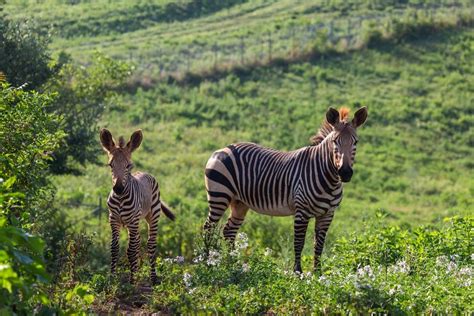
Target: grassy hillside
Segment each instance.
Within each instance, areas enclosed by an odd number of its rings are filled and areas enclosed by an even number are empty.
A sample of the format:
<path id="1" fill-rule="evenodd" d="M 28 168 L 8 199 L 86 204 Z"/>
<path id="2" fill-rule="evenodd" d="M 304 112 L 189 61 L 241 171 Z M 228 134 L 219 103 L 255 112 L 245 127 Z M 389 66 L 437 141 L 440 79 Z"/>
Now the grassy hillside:
<path id="1" fill-rule="evenodd" d="M 321 48 L 328 41 L 339 49 L 359 47 L 368 28 L 375 28 L 384 33 L 396 32 L 394 21 L 417 23 L 421 21 L 456 24 L 463 17 L 472 16 L 472 6 L 469 1 L 408 1 L 404 2 L 392 1 L 384 3 L 376 1 L 287 1 L 198 1 L 173 2 L 165 1 L 155 1 L 151 3 L 131 2 L 119 2 L 112 7 L 104 1 L 87 2 L 70 5 L 61 3 L 52 6 L 53 0 L 40 5 L 32 4 L 24 6 L 17 1 L 11 1 L 5 10 L 16 20 L 35 19 L 41 28 L 49 30 L 54 38 L 52 46 L 55 50 L 63 50 L 72 55 L 75 60 L 87 64 L 95 50 L 101 50 L 114 57 L 128 60 L 136 64 L 141 73 L 157 75 L 202 71 L 214 67 L 259 62 L 301 54 L 315 47 Z"/>
<path id="2" fill-rule="evenodd" d="M 203 82 L 197 86 L 159 85 L 154 89 L 120 96 L 103 120 L 103 124 L 116 134 L 128 136 L 136 127 L 144 130 L 144 146 L 135 154 L 136 168 L 156 175 L 161 183 L 163 196 L 178 212 L 178 223 L 162 222 L 164 233 L 159 237 L 162 251 L 171 252 L 178 247 L 180 253 L 191 256 L 193 237 L 206 218 L 206 203 L 202 169 L 213 150 L 237 141 L 252 141 L 287 151 L 307 145 L 309 137 L 316 131 L 328 106 L 347 105 L 351 107 L 361 104 L 369 107 L 369 121 L 361 130 L 353 181 L 345 186 L 345 196 L 329 233 L 329 246 L 334 236 L 364 229 L 362 221 L 380 209 L 388 215 L 387 220 L 405 226 L 439 222 L 443 217 L 469 213 L 473 206 L 472 196 L 474 188 L 470 174 L 473 139 L 472 120 L 473 114 L 472 97 L 472 29 L 445 33 L 398 45 L 390 45 L 308 63 L 294 64 L 284 68 L 261 68 L 241 76 L 230 75 L 216 82 Z M 103 166 L 88 166 L 83 177 L 58 177 L 59 199 L 67 203 L 97 201 L 97 196 L 105 197 L 110 188 L 109 169 Z M 251 214 L 242 229 L 262 246 L 291 249 L 291 218 L 280 219 Z M 74 209 L 73 217 L 80 212 Z"/>

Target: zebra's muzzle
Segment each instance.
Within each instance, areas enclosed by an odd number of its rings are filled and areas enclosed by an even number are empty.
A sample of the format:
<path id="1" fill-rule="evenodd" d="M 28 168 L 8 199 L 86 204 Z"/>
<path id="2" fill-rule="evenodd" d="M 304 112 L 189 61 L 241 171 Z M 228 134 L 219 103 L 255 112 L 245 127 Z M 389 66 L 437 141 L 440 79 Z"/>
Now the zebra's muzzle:
<path id="1" fill-rule="evenodd" d="M 351 167 L 345 168 L 343 167 L 338 170 L 338 174 L 340 177 L 342 182 L 348 182 L 350 181 L 353 174 L 353 171 Z"/>
<path id="2" fill-rule="evenodd" d="M 124 190 L 124 186 L 122 184 L 118 183 L 117 184 L 113 186 L 113 190 L 116 194 L 120 195 L 122 194 Z"/>

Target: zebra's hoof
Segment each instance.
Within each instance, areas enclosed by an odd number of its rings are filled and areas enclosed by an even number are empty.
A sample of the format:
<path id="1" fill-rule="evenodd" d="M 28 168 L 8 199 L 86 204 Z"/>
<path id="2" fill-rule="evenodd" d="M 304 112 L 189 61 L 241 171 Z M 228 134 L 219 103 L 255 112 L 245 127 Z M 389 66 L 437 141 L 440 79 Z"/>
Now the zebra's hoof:
<path id="1" fill-rule="evenodd" d="M 151 278 L 151 282 L 153 286 L 158 285 L 162 282 L 161 281 L 157 276 L 152 276 Z"/>

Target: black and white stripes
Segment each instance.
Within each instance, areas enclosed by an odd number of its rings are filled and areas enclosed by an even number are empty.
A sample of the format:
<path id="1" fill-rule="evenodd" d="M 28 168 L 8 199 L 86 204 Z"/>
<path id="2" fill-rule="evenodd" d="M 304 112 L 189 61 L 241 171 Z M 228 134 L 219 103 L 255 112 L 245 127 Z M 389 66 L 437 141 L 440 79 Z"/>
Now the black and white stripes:
<path id="1" fill-rule="evenodd" d="M 219 221 L 227 208 L 231 206 L 231 214 L 224 228 L 224 236 L 232 242 L 235 238 L 237 231 L 243 222 L 248 209 L 252 209 L 259 213 L 275 216 L 294 216 L 294 227 L 295 271 L 301 271 L 301 254 L 309 219 L 314 217 L 316 221 L 315 230 L 315 269 L 320 267 L 319 261 L 327 231 L 331 222 L 336 208 L 342 200 L 342 182 L 348 182 L 352 175 L 352 166 L 357 138 L 355 129 L 363 123 L 367 115 L 366 108 L 357 111 L 353 122 L 347 122 L 348 109 L 339 111 L 332 109 L 328 111 L 326 121 L 317 137 L 317 145 L 306 147 L 290 152 L 283 152 L 267 148 L 251 143 L 240 143 L 231 145 L 215 152 L 207 162 L 205 179 L 209 206 L 209 214 L 204 228 L 208 229 Z"/>
<path id="2" fill-rule="evenodd" d="M 162 209 L 166 216 L 173 220 L 175 215 L 161 202 L 159 187 L 155 178 L 148 174 L 139 172 L 132 175 L 131 170 L 133 166 L 131 162 L 131 153 L 140 145 L 142 138 L 141 131 L 135 132 L 126 146 L 122 137 L 116 147 L 109 131 L 103 129 L 100 136 L 102 144 L 109 156 L 109 164 L 112 170 L 113 188 L 109 195 L 107 203 L 109 210 L 109 220 L 112 232 L 111 251 L 111 273 L 115 274 L 119 251 L 119 238 L 121 226 L 127 228 L 129 240 L 127 254 L 131 270 L 130 278 L 133 283 L 134 274 L 138 271 L 138 260 L 140 249 L 139 223 L 141 218 L 145 218 L 148 224 L 148 239 L 147 248 L 151 269 L 150 276 L 152 283 L 157 283 L 156 267 L 156 238 L 160 213 Z"/>

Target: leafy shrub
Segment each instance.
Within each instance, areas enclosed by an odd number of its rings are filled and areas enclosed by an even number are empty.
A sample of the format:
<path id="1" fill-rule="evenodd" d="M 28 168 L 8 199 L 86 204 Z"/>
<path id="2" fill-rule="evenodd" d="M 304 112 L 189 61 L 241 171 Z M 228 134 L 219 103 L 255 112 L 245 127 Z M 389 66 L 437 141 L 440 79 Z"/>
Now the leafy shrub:
<path id="1" fill-rule="evenodd" d="M 56 68 L 49 65 L 51 59 L 49 51 L 47 48 L 49 43 L 49 37 L 40 33 L 31 22 L 13 22 L 9 20 L 2 13 L 0 8 L 0 71 L 4 73 L 7 79 L 12 85 L 17 86 L 25 85 L 25 89 L 36 89 L 49 79 L 55 73 Z"/>
<path id="2" fill-rule="evenodd" d="M 48 163 L 51 159 L 51 152 L 57 149 L 64 135 L 62 131 L 58 129 L 59 116 L 48 111 L 52 103 L 51 95 L 35 93 L 13 88 L 3 84 L 0 88 L 0 143 L 0 177 L 4 179 L 14 179 L 11 189 L 14 192 L 21 192 L 25 198 L 17 205 L 10 207 L 6 214 L 10 219 L 14 218 L 20 221 L 20 225 L 26 226 L 37 221 L 39 216 L 49 216 L 44 212 L 39 212 L 52 202 L 53 194 L 53 189 L 48 179 Z"/>
<path id="3" fill-rule="evenodd" d="M 54 151 L 54 160 L 51 165 L 53 171 L 57 173 L 73 172 L 77 170 L 70 161 L 84 165 L 87 162 L 96 162 L 97 152 L 96 139 L 97 123 L 106 107 L 110 101 L 109 97 L 113 95 L 113 91 L 121 85 L 130 73 L 130 66 L 123 62 L 118 62 L 97 52 L 92 62 L 87 68 L 69 63 L 65 64 L 57 74 L 44 87 L 45 91 L 56 94 L 54 101 L 50 104 L 49 111 L 61 116 L 60 127 L 65 131 L 66 136 L 61 147 Z"/>

